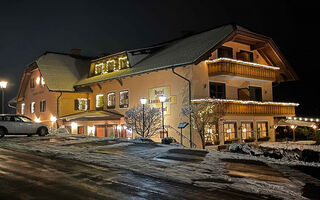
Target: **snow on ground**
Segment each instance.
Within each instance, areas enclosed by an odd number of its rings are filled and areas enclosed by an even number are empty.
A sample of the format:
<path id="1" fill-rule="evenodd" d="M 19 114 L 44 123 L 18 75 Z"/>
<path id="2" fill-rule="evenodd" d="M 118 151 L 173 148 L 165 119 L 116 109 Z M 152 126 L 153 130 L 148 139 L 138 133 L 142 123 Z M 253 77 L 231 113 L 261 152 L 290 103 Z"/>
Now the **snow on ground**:
<path id="1" fill-rule="evenodd" d="M 182 149 L 189 151 L 190 149 L 182 147 L 178 145 L 166 145 L 155 143 L 154 144 L 137 142 L 133 140 L 123 139 L 115 139 L 64 134 L 50 134 L 45 137 L 6 136 L 0 140 L 0 148 L 7 148 L 13 150 L 27 152 L 32 152 L 47 156 L 61 158 L 73 159 L 101 166 L 130 170 L 138 173 L 154 177 L 182 183 L 193 184 L 200 187 L 205 187 L 211 190 L 232 188 L 242 191 L 273 196 L 288 199 L 307 199 L 302 196 L 302 189 L 307 179 L 320 186 L 320 181 L 305 174 L 301 175 L 301 173 L 288 167 L 292 165 L 304 165 L 320 167 L 320 163 L 306 163 L 299 161 L 278 160 L 270 158 L 225 152 L 221 152 L 213 150 L 209 150 L 205 156 L 201 162 L 192 162 L 170 159 L 156 159 L 162 156 L 178 156 L 187 157 L 182 154 L 176 153 L 170 153 L 170 149 Z M 232 159 L 258 161 L 265 163 L 270 167 L 279 171 L 285 175 L 286 182 L 282 182 L 266 181 L 248 177 L 237 177 L 228 175 L 227 164 L 222 159 Z"/>
<path id="2" fill-rule="evenodd" d="M 281 149 L 292 150 L 297 149 L 302 150 L 307 149 L 315 151 L 320 152 L 320 145 L 311 145 L 315 142 L 313 141 L 298 141 L 296 142 L 265 142 L 260 144 L 259 146 L 264 147 L 274 148 Z"/>

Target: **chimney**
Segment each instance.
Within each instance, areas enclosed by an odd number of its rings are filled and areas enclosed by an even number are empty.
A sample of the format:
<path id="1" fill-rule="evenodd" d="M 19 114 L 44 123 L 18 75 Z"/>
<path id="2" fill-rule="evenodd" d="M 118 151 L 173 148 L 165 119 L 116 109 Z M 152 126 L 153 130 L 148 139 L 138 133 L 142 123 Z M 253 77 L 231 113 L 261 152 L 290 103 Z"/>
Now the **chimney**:
<path id="1" fill-rule="evenodd" d="M 81 49 L 74 48 L 72 49 L 71 50 L 71 54 L 74 55 L 80 55 L 81 51 Z"/>

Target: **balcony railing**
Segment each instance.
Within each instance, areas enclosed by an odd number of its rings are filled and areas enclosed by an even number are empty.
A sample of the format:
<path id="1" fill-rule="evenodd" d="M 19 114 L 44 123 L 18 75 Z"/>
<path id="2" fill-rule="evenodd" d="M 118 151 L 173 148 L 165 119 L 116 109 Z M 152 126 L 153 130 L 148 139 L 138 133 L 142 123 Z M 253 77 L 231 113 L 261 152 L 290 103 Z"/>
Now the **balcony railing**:
<path id="1" fill-rule="evenodd" d="M 223 111 L 225 115 L 258 115 L 279 116 L 277 117 L 284 116 L 295 116 L 295 107 L 299 105 L 300 104 L 294 103 L 272 102 L 247 101 L 238 100 L 218 99 L 196 99 L 191 101 L 195 102 L 193 103 L 198 103 L 202 101 L 213 102 L 221 102 L 223 106 Z"/>
<path id="2" fill-rule="evenodd" d="M 206 62 L 208 66 L 208 72 L 209 76 L 228 75 L 232 76 L 236 76 L 255 79 L 260 79 L 264 80 L 275 81 L 276 80 L 276 76 L 277 70 L 281 69 L 280 68 L 271 66 L 248 62 L 226 58 L 217 58 L 219 59 L 211 60 L 207 60 Z"/>

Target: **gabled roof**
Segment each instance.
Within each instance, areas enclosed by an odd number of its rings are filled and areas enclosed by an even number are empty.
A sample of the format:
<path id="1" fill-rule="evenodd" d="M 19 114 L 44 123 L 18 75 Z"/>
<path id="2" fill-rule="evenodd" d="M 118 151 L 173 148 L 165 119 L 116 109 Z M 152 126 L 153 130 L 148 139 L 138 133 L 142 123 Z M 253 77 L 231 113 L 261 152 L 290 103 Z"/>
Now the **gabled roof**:
<path id="1" fill-rule="evenodd" d="M 87 78 L 81 80 L 75 85 L 77 86 L 95 83 L 97 82 L 121 78 L 125 77 L 169 68 L 188 65 L 195 64 L 201 61 L 202 57 L 212 50 L 221 43 L 233 33 L 234 29 L 233 25 L 226 25 L 221 27 L 188 37 L 179 40 L 173 41 L 166 46 L 155 52 L 151 54 L 130 68 L 125 69 L 115 72 Z"/>
<path id="2" fill-rule="evenodd" d="M 90 60 L 86 57 L 76 56 L 68 54 L 63 54 L 51 52 L 48 52 L 41 56 L 35 61 L 38 68 L 45 81 L 47 86 L 50 91 L 64 91 L 71 92 L 75 91 L 74 84 L 82 78 L 87 77 L 88 69 L 90 65 Z"/>
<path id="3" fill-rule="evenodd" d="M 197 64 L 211 56 L 211 53 L 227 41 L 240 41 L 249 45 L 254 50 L 256 49 L 267 61 L 269 65 L 280 67 L 280 76 L 277 77 L 277 81 L 293 80 L 297 80 L 298 78 L 291 66 L 287 62 L 282 54 L 271 38 L 252 32 L 247 29 L 237 25 L 229 24 L 217 28 L 190 36 L 168 42 L 162 44 L 160 48 L 139 60 L 138 62 L 134 61 L 134 57 L 127 56 L 131 65 L 131 68 L 124 69 L 119 71 L 82 79 L 74 85 L 76 86 L 89 85 L 99 82 L 131 76 L 154 71 L 188 65 Z M 129 51 L 126 52 L 128 55 Z"/>

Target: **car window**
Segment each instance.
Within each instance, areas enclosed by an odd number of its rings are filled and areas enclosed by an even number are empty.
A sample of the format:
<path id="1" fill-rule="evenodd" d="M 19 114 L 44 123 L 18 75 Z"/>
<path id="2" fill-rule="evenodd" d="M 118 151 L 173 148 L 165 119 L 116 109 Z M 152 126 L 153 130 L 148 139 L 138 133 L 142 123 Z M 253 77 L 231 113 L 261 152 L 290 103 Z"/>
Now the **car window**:
<path id="1" fill-rule="evenodd" d="M 16 116 L 14 117 L 13 117 L 15 122 L 23 122 L 23 120 Z"/>
<path id="2" fill-rule="evenodd" d="M 19 119 L 24 122 L 32 122 L 32 120 L 28 118 L 23 116 L 19 116 Z"/>

